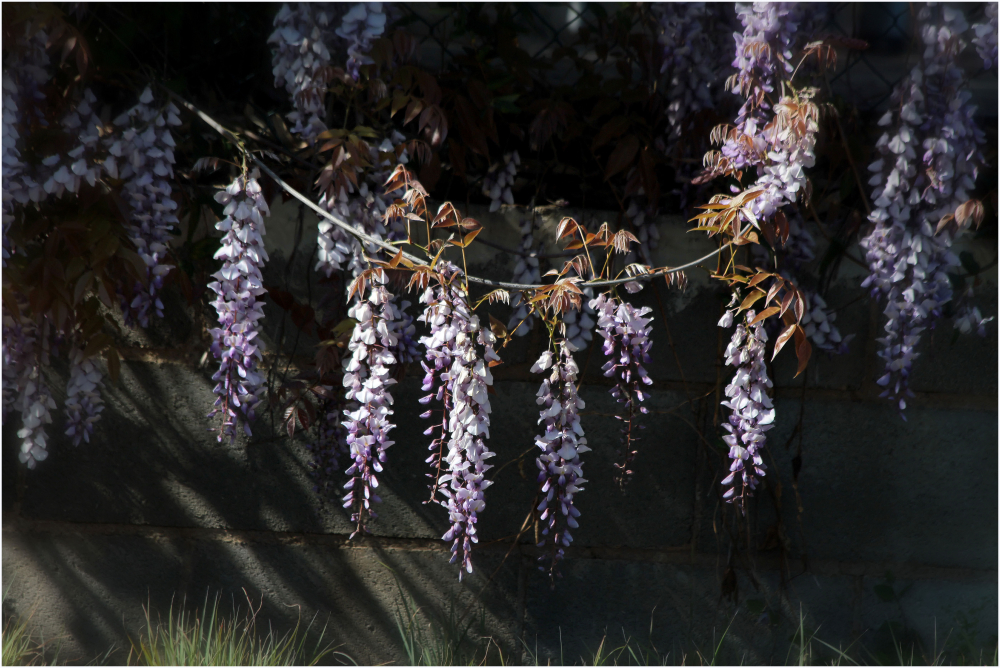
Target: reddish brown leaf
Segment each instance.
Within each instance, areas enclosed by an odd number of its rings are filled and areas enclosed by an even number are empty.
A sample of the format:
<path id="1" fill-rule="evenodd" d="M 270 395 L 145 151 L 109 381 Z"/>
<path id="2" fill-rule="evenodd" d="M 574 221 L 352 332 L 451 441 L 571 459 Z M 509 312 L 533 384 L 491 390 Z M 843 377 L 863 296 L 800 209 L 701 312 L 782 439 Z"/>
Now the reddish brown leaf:
<path id="1" fill-rule="evenodd" d="M 779 307 L 772 306 L 764 309 L 753 318 L 749 324 L 752 325 L 765 319 L 779 312 L 780 311 Z"/>
<path id="2" fill-rule="evenodd" d="M 605 171 L 605 181 L 632 164 L 639 149 L 639 139 L 634 135 L 627 135 L 617 143 L 608 160 Z"/>
<path id="3" fill-rule="evenodd" d="M 778 337 L 775 343 L 771 361 L 773 361 L 779 352 L 792 337 L 796 330 L 797 325 L 793 323 L 787 326 Z"/>

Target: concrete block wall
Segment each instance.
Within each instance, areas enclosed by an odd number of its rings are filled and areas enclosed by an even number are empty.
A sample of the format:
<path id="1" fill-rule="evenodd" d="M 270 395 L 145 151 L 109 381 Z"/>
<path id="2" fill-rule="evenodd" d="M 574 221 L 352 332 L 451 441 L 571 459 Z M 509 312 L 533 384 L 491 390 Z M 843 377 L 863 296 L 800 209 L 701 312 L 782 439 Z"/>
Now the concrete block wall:
<path id="1" fill-rule="evenodd" d="M 32 472 L 16 464 L 16 420 L 3 426 L 3 612 L 29 614 L 49 637 L 64 636 L 63 658 L 90 661 L 115 644 L 119 661 L 143 625 L 143 604 L 165 614 L 173 598 L 199 604 L 207 591 L 264 601 L 263 615 L 282 625 L 315 615 L 358 663 L 405 662 L 395 620 L 404 590 L 427 615 L 446 618 L 450 606 L 473 614 L 478 632 L 490 635 L 514 662 L 578 661 L 594 651 L 605 633 L 611 646 L 627 635 L 679 660 L 710 649 L 728 627 L 720 662 L 784 663 L 800 611 L 829 643 L 876 642 L 885 622 L 902 622 L 928 645 L 959 625 L 984 645 L 995 639 L 997 624 L 997 328 L 992 322 L 986 340 L 963 336 L 953 343 L 950 324 L 943 322 L 923 341 L 906 422 L 878 395 L 876 344 L 882 312 L 860 296 L 861 269 L 846 263 L 828 295 L 842 332 L 857 335 L 845 357 L 815 356 L 804 378 L 793 379 L 794 363 L 785 352 L 773 365 L 778 424 L 768 435 L 766 486 L 752 504 L 749 521 L 736 525 L 717 488 L 726 459 L 713 429 L 717 389 L 730 375 L 718 362 L 725 336 L 715 324 L 728 295 L 700 271 L 690 272 L 687 291 L 646 288 L 632 299 L 654 308 L 653 387 L 633 480 L 623 494 L 611 480 L 618 433 L 599 347 L 577 354 L 584 373 L 582 421 L 593 451 L 585 456 L 586 489 L 578 497 L 581 524 L 555 587 L 537 567 L 533 530 L 515 540 L 533 503 L 537 379 L 528 371 L 543 342 L 537 333 L 518 338 L 501 353 L 505 364 L 496 368 L 491 447 L 497 454 L 472 575 L 460 581 L 441 537 L 448 521 L 443 508 L 427 504 L 418 368 L 395 388 L 396 443 L 390 450 L 379 517 L 369 538 L 347 540 L 352 528 L 338 504 L 319 504 L 311 489 L 303 434 L 288 439 L 263 413 L 250 440 L 219 444 L 208 430 L 214 360 L 203 358 L 210 311 L 193 309 L 171 292 L 167 317 L 147 332 L 125 332 L 121 381 L 105 390 L 107 406 L 91 444 L 76 449 L 56 434 L 50 458 Z M 318 303 L 315 276 L 307 283 L 316 232 L 312 215 L 304 215 L 301 245 L 293 255 L 299 207 L 275 203 L 269 226 L 267 281 Z M 657 265 L 678 265 L 712 249 L 676 218 L 663 218 Z M 269 301 L 265 321 L 270 352 L 311 357 L 316 339 L 300 334 Z M 520 208 L 468 212 L 484 223 L 483 238 L 516 248 Z M 467 258 L 472 272 L 507 279 L 515 257 L 478 243 Z M 545 210 L 542 239 L 566 213 L 590 225 L 612 217 L 601 212 Z M 997 314 L 995 267 L 978 297 L 984 313 Z M 984 266 L 996 255 L 996 241 L 962 241 Z M 898 601 L 884 602 L 874 591 L 891 574 Z M 61 404 L 66 370 L 56 368 L 50 379 Z"/>

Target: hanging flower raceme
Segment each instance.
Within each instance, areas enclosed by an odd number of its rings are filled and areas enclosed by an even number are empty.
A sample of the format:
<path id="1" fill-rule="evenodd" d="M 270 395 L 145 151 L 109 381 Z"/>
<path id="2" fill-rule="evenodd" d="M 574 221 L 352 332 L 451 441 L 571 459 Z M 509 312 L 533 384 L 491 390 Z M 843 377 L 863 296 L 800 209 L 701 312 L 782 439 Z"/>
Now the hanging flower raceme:
<path id="1" fill-rule="evenodd" d="M 767 153 L 767 142 L 762 132 L 769 119 L 771 106 L 768 98 L 778 89 L 777 85 L 782 78 L 793 71 L 791 62 L 794 37 L 801 21 L 802 9 L 798 3 L 757 2 L 751 4 L 737 4 L 736 13 L 744 27 L 743 33 L 735 33 L 736 57 L 732 64 L 739 71 L 730 78 L 729 84 L 734 92 L 746 99 L 739 112 L 735 129 L 728 134 L 721 151 L 733 169 L 739 170 L 763 162 Z"/>
<path id="2" fill-rule="evenodd" d="M 521 241 L 519 245 L 520 254 L 515 265 L 512 282 L 522 284 L 540 284 L 541 276 L 537 252 L 534 248 L 534 226 L 531 218 L 524 218 L 520 224 Z M 534 316 L 530 314 L 529 306 L 520 292 L 515 292 L 511 298 L 511 306 L 514 310 L 508 324 L 508 330 L 513 332 L 517 336 L 525 336 L 531 329 L 533 324 Z"/>
<path id="3" fill-rule="evenodd" d="M 347 41 L 347 47 L 348 59 L 346 63 L 346 71 L 356 82 L 360 77 L 360 66 L 374 62 L 368 54 L 371 50 L 373 41 L 378 38 L 384 33 L 387 21 L 382 2 L 360 2 L 352 5 L 343 18 L 341 25 L 336 31 L 337 35 Z"/>
<path id="4" fill-rule="evenodd" d="M 67 386 L 66 411 L 67 428 L 65 433 L 72 438 L 73 445 L 78 446 L 82 442 L 89 443 L 94 426 L 104 408 L 103 401 L 100 392 L 102 375 L 91 358 L 84 358 L 82 349 L 74 349 L 70 356 L 70 378 Z"/>
<path id="5" fill-rule="evenodd" d="M 323 498 L 331 497 L 335 495 L 340 483 L 338 479 L 343 457 L 349 454 L 345 439 L 346 431 L 342 423 L 344 403 L 340 397 L 333 396 L 334 387 L 323 386 L 324 396 L 317 409 L 317 421 L 318 435 L 315 441 L 306 446 L 311 455 L 309 464 L 310 474 L 314 482 L 313 491 Z"/>
<path id="6" fill-rule="evenodd" d="M 94 160 L 101 143 L 101 130 L 104 125 L 98 116 L 96 108 L 97 99 L 90 89 L 86 89 L 80 102 L 61 122 L 66 134 L 77 142 L 75 147 L 64 155 L 55 155 L 47 157 L 42 162 L 50 174 L 41 187 L 48 196 L 61 197 L 67 192 L 74 194 L 78 193 L 84 179 L 92 188 L 101 174 L 103 166 Z"/>
<path id="7" fill-rule="evenodd" d="M 985 3 L 985 9 L 986 21 L 973 25 L 974 36 L 972 41 L 987 70 L 993 68 L 997 65 L 998 43 L 998 5 L 994 2 Z"/>
<path id="8" fill-rule="evenodd" d="M 490 409 L 488 390 L 493 382 L 490 366 L 499 359 L 494 350 L 495 337 L 487 327 L 481 327 L 477 316 L 472 315 L 466 320 L 456 319 L 457 330 L 455 338 L 452 365 L 449 371 L 449 381 L 451 385 L 452 406 L 448 419 L 449 439 L 445 462 L 448 466 L 448 473 L 440 478 L 441 492 L 446 498 L 451 528 L 442 538 L 452 542 L 452 563 L 459 562 L 466 572 L 472 573 L 471 553 L 472 543 L 478 542 L 476 527 L 478 516 L 485 508 L 484 490 L 492 483 L 485 479 L 485 472 L 493 467 L 485 462 L 495 455 L 485 444 L 489 437 Z M 482 355 L 478 354 L 477 343 L 484 349 Z M 464 291 L 462 297 L 468 302 Z"/>
<path id="9" fill-rule="evenodd" d="M 4 268 L 14 249 L 9 239 L 9 229 L 14 220 L 14 211 L 17 197 L 15 193 L 20 188 L 19 178 L 25 167 L 20 158 L 20 153 L 17 148 L 20 137 L 17 125 L 19 120 L 17 101 L 17 89 L 14 78 L 5 70 L 2 76 L 3 99 L 2 120 L 3 125 L 2 134 L 2 264 Z"/>
<path id="10" fill-rule="evenodd" d="M 649 410 L 639 404 L 645 397 L 643 386 L 652 384 L 644 365 L 650 364 L 651 328 L 650 307 L 636 308 L 625 302 L 617 302 L 603 293 L 589 303 L 598 315 L 597 325 L 599 334 L 604 338 L 603 350 L 608 360 L 602 367 L 605 377 L 615 377 L 617 381 L 610 394 L 622 405 L 617 417 L 622 423 L 622 464 L 616 464 L 616 477 L 622 486 L 630 479 L 632 472 L 629 468 L 636 454 L 634 447 L 638 437 L 638 431 L 645 427 L 636 423 L 637 414 L 645 414 Z"/>
<path id="11" fill-rule="evenodd" d="M 727 399 L 721 403 L 732 411 L 724 427 L 729 433 L 722 438 L 730 448 L 731 472 L 721 483 L 728 488 L 723 497 L 729 504 L 739 500 L 741 512 L 746 514 L 746 498 L 751 496 L 766 469 L 760 453 L 766 442 L 765 432 L 773 426 L 775 411 L 767 391 L 773 386 L 767 375 L 764 355 L 768 337 L 761 322 L 751 323 L 757 314 L 752 310 L 746 310 L 743 322 L 738 323 L 725 353 L 726 363 L 737 370 L 725 391 Z M 719 327 L 728 328 L 733 325 L 734 311 L 728 310 L 719 322 Z"/>
<path id="12" fill-rule="evenodd" d="M 490 212 L 498 211 L 502 203 L 513 206 L 514 202 L 511 187 L 516 179 L 517 168 L 521 162 L 518 152 L 516 151 L 504 155 L 503 164 L 497 163 L 490 166 L 488 172 L 483 178 L 482 193 L 491 199 Z"/>
<path id="13" fill-rule="evenodd" d="M 948 271 L 959 263 L 950 248 L 956 227 L 938 222 L 952 215 L 967 200 L 983 157 L 978 148 L 984 137 L 973 121 L 969 92 L 963 89 L 964 74 L 955 61 L 966 45 L 962 36 L 968 28 L 960 11 L 946 6 L 921 9 L 919 14 L 924 51 L 920 61 L 894 91 L 891 109 L 878 123 L 887 129 L 876 145 L 878 159 L 870 165 L 873 209 L 869 219 L 875 227 L 862 241 L 871 272 L 862 285 L 870 288 L 873 297 L 885 300 L 886 334 L 880 340 L 879 356 L 885 361 L 885 373 L 876 381 L 885 388 L 882 395 L 897 403 L 901 412 L 906 408 L 905 396 L 910 396 L 909 375 L 922 332 L 941 315 L 943 305 L 953 297 Z"/>
<path id="14" fill-rule="evenodd" d="M 537 508 L 541 513 L 539 518 L 543 525 L 541 547 L 547 542 L 552 546 L 549 554 L 541 556 L 540 560 L 548 559 L 550 575 L 554 575 L 556 566 L 573 540 L 570 530 L 578 528 L 579 511 L 574 504 L 574 497 L 588 480 L 583 478 L 580 455 L 590 451 L 577 413 L 586 406 L 577 394 L 577 375 L 579 370 L 573 358 L 570 346 L 564 341 L 559 346 L 558 354 L 545 350 L 531 369 L 532 373 L 547 373 L 537 394 L 537 402 L 541 407 L 538 424 L 543 426 L 545 432 L 534 440 L 542 452 L 536 460 L 539 471 L 540 493 L 544 495 Z"/>
<path id="15" fill-rule="evenodd" d="M 326 129 L 325 118 L 325 95 L 331 76 L 331 55 L 327 46 L 332 34 L 332 23 L 337 20 L 338 3 L 313 4 L 309 3 L 297 3 L 293 6 L 283 4 L 273 22 L 275 30 L 267 40 L 273 47 L 272 64 L 276 87 L 283 87 L 291 98 L 295 109 L 287 115 L 292 124 L 291 131 L 301 135 L 304 140 L 312 144 L 317 136 Z"/>
<path id="16" fill-rule="evenodd" d="M 439 283 L 428 285 L 421 295 L 420 302 L 427 305 L 418 319 L 426 324 L 430 334 L 420 337 L 420 343 L 425 349 L 425 359 L 420 363 L 425 372 L 421 391 L 430 392 L 419 400 L 422 405 L 435 404 L 420 417 L 433 420 L 431 427 L 424 431 L 424 435 L 433 437 L 428 449 L 432 452 L 426 460 L 433 470 L 426 475 L 431 479 L 431 500 L 436 501 L 444 467 L 449 433 L 448 418 L 452 410 L 453 383 L 450 374 L 456 352 L 456 340 L 459 331 L 467 329 L 466 323 L 471 316 L 457 279 L 461 272 L 450 262 L 443 261 L 437 264 Z"/>
<path id="17" fill-rule="evenodd" d="M 399 318 L 392 303 L 392 296 L 386 287 L 387 279 L 384 270 L 376 269 L 365 273 L 351 288 L 360 290 L 359 299 L 348 311 L 348 315 L 357 321 L 348 346 L 351 356 L 344 368 L 343 380 L 348 408 L 344 410 L 344 425 L 351 463 L 346 472 L 350 479 L 344 486 L 348 492 L 343 499 L 343 507 L 352 509 L 352 521 L 356 526 L 351 538 L 360 532 L 367 532 L 367 521 L 378 517 L 371 504 L 382 501 L 376 492 L 379 484 L 376 474 L 382 472 L 387 450 L 393 443 L 388 434 L 396 426 L 390 421 L 392 400 L 388 388 L 395 383 L 390 371 L 396 360 L 391 351 L 397 346 L 392 323 Z M 370 283 L 370 289 L 365 299 L 365 283 Z"/>
<path id="18" fill-rule="evenodd" d="M 220 326 L 212 330 L 212 352 L 220 361 L 220 369 L 214 374 L 216 401 L 210 416 L 222 413 L 222 425 L 218 435 L 219 442 L 226 436 L 235 441 L 240 421 L 247 436 L 251 435 L 250 423 L 255 419 L 254 408 L 259 401 L 263 378 L 256 368 L 262 357 L 262 343 L 258 338 L 260 331 L 258 320 L 263 317 L 263 301 L 258 298 L 265 294 L 260 270 L 268 259 L 263 240 L 266 233 L 264 219 L 270 212 L 255 173 L 248 175 L 240 175 L 224 190 L 216 194 L 216 201 L 224 205 L 225 218 L 215 225 L 224 234 L 220 248 L 214 258 L 223 260 L 223 267 L 212 276 L 215 280 L 207 286 L 217 295 L 212 304 L 216 309 Z"/>
<path id="19" fill-rule="evenodd" d="M 26 373 L 19 379 L 17 406 L 21 410 L 22 426 L 17 435 L 21 440 L 21 449 L 18 459 L 30 469 L 48 457 L 46 425 L 52 422 L 51 411 L 57 408 L 44 382 L 41 364 L 37 361 L 26 369 Z"/>
<path id="20" fill-rule="evenodd" d="M 121 133 L 107 139 L 109 156 L 103 166 L 111 177 L 125 180 L 125 196 L 131 208 L 131 238 L 147 267 L 147 282 L 134 284 L 132 301 L 123 300 L 122 308 L 128 322 L 135 321 L 142 327 L 148 326 L 150 314 L 163 317 L 163 304 L 159 297 L 165 276 L 173 267 L 164 263 L 171 232 L 178 220 L 176 214 L 177 204 L 171 197 L 175 142 L 168 127 L 181 125 L 177 108 L 171 102 L 162 108 L 153 105 L 154 97 L 150 88 L 145 88 L 137 105 L 113 121 Z"/>

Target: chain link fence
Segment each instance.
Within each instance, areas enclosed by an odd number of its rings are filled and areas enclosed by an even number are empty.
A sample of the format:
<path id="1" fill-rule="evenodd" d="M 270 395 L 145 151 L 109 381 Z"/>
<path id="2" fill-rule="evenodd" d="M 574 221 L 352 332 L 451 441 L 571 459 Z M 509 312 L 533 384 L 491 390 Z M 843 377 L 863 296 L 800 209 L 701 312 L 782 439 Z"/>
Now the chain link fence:
<path id="1" fill-rule="evenodd" d="M 869 3 L 855 2 L 814 5 L 816 11 L 825 11 L 828 17 L 817 35 L 834 35 L 865 40 L 870 47 L 863 51 L 842 49 L 831 82 L 834 92 L 852 102 L 862 111 L 878 111 L 886 107 L 894 86 L 905 76 L 918 54 L 919 36 L 915 35 L 910 3 Z M 595 29 L 602 18 L 621 16 L 621 3 L 572 3 L 526 3 L 508 5 L 518 31 L 518 45 L 532 58 L 550 59 L 560 48 L 574 48 L 585 58 L 597 60 L 596 53 L 581 53 L 581 28 Z M 475 33 L 467 27 L 467 13 L 456 10 L 456 4 L 402 4 L 404 24 L 419 40 L 418 57 L 423 65 L 432 68 L 443 68 L 467 50 L 477 48 Z M 962 63 L 969 75 L 969 87 L 980 116 L 994 119 L 997 114 L 997 75 L 985 69 L 974 48 L 968 48 Z M 964 12 L 970 25 L 983 19 L 986 3 L 954 3 Z M 550 80 L 565 83 L 573 74 L 573 65 L 563 58 L 549 74 Z M 487 3 L 479 8 L 479 20 L 494 21 L 499 11 L 497 3 Z M 642 30 L 633 13 L 631 30 Z"/>

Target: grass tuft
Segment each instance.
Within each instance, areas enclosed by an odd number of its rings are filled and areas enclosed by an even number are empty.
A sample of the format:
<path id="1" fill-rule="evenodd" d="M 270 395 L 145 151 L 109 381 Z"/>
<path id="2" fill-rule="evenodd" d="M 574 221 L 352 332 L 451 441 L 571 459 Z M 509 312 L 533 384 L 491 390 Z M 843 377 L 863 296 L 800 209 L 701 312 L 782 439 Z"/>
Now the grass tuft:
<path id="1" fill-rule="evenodd" d="M 269 625 L 264 636 L 258 634 L 257 619 L 262 603 L 255 608 L 247 594 L 249 608 L 243 615 L 235 605 L 231 619 L 219 615 L 220 594 L 210 599 L 207 592 L 201 611 L 195 613 L 185 612 L 183 604 L 176 613 L 172 602 L 165 624 L 162 620 L 154 624 L 148 607 L 144 607 L 147 631 L 136 641 L 132 641 L 128 661 L 129 665 L 160 666 L 164 665 L 251 666 L 314 665 L 328 655 L 345 662 L 354 663 L 346 654 L 337 651 L 331 643 L 323 644 L 327 627 L 322 629 L 314 647 L 307 648 L 307 639 L 316 617 L 302 630 L 298 621 L 292 631 L 279 637 Z"/>

